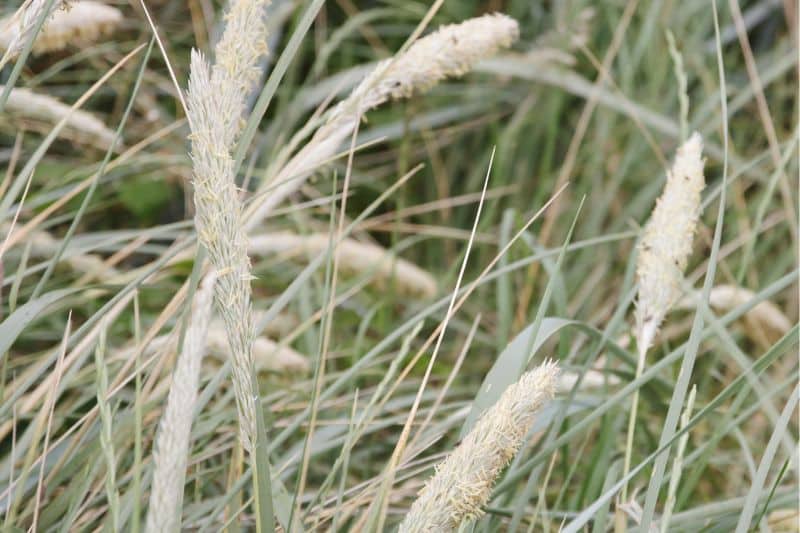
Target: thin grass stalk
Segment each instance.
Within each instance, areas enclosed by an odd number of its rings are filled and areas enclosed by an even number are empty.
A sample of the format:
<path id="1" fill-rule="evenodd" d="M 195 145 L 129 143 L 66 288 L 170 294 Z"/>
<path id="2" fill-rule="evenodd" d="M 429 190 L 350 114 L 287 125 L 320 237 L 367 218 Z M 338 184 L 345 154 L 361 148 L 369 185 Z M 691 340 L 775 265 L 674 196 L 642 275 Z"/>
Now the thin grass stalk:
<path id="1" fill-rule="evenodd" d="M 111 407 L 108 398 L 108 374 L 105 359 L 105 353 L 107 345 L 106 324 L 101 328 L 98 340 L 98 344 L 95 350 L 96 384 L 96 395 L 101 425 L 100 430 L 100 441 L 102 454 L 106 464 L 105 489 L 108 505 L 112 530 L 116 532 L 120 531 L 120 509 L 119 492 L 116 485 L 116 455 L 113 443 L 113 417 Z"/>
<path id="2" fill-rule="evenodd" d="M 667 496 L 667 498 L 662 515 L 660 527 L 661 533 L 667 533 L 669 530 L 669 525 L 676 501 L 677 490 L 680 483 L 686 446 L 688 442 L 689 433 L 685 432 L 681 437 L 679 441 L 676 456 L 673 462 Z M 690 392 L 684 412 L 681 418 L 681 424 L 680 428 L 683 429 L 688 425 L 694 407 L 694 403 L 696 395 L 696 386 L 694 386 Z"/>

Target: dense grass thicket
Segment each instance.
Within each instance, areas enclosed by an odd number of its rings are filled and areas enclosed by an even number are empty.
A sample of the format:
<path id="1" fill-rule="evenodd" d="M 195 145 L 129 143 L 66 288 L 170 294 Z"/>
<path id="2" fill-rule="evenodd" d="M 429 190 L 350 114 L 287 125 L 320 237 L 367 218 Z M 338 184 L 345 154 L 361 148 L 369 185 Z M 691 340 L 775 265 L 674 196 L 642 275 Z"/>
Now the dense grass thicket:
<path id="1" fill-rule="evenodd" d="M 800 531 L 798 429 L 798 235 L 800 12 L 794 0 L 589 1 L 237 0 L 74 0 L 66 12 L 61 0 L 13 1 L 0 7 L 0 124 L 0 522 L 2 531 L 427 531 Z M 674 209 L 645 229 L 681 146 L 688 141 L 704 178 L 696 224 Z M 670 298 L 653 339 L 642 333 L 647 297 Z M 641 266 L 664 241 L 670 265 Z M 490 13 L 504 14 L 442 29 Z"/>

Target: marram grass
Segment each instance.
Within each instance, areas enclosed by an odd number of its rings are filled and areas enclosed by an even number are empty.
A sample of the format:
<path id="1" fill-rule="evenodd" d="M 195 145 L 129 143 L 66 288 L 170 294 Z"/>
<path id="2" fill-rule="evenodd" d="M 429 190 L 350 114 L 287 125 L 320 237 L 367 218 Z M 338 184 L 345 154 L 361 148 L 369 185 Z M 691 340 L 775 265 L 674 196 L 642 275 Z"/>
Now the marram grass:
<path id="1" fill-rule="evenodd" d="M 255 406 L 251 388 L 253 368 L 252 347 L 255 337 L 251 305 L 251 277 L 246 235 L 242 223 L 242 208 L 235 182 L 234 162 L 232 156 L 236 139 L 241 130 L 246 97 L 255 79 L 258 58 L 266 52 L 266 28 L 262 20 L 265 1 L 233 0 L 225 16 L 225 30 L 216 50 L 217 60 L 213 66 L 197 51 L 192 51 L 191 70 L 187 100 L 187 111 L 191 129 L 194 197 L 198 238 L 208 251 L 208 255 L 219 276 L 215 296 L 227 332 L 232 354 L 232 371 L 242 443 L 245 449 L 251 451 L 255 433 Z"/>
<path id="2" fill-rule="evenodd" d="M 277 174 L 268 186 L 267 196 L 254 210 L 248 221 L 248 229 L 257 226 L 273 209 L 301 187 L 311 173 L 330 159 L 348 140 L 366 112 L 391 99 L 403 99 L 428 90 L 446 78 L 463 76 L 481 60 L 491 57 L 504 48 L 508 48 L 519 36 L 518 24 L 513 18 L 500 14 L 489 14 L 457 24 L 447 25 L 415 42 L 404 52 L 380 62 L 347 97 L 332 110 L 324 123 L 309 141 Z"/>
<path id="3" fill-rule="evenodd" d="M 640 351 L 647 351 L 667 313 L 680 297 L 682 293 L 683 272 L 687 265 L 700 213 L 701 193 L 705 185 L 703 170 L 702 139 L 698 133 L 694 133 L 685 143 L 678 148 L 672 168 L 668 171 L 666 185 L 654 208 L 639 245 L 636 274 L 638 285 L 635 318 L 636 324 L 635 335 Z"/>
<path id="4" fill-rule="evenodd" d="M 598 7 L 590 26 L 579 4 L 419 2 L 253 2 L 158 0 L 109 2 L 125 19 L 92 37 L 89 25 L 62 33 L 57 50 L 37 54 L 56 21 L 81 13 L 56 1 L 9 1 L 0 10 L 33 23 L 19 45 L 35 53 L 3 67 L 0 141 L 0 528 L 4 531 L 297 531 L 354 531 L 368 522 L 396 532 L 437 464 L 452 454 L 471 404 L 482 403 L 510 358 L 530 356 L 514 338 L 534 316 L 543 316 L 534 354 L 555 353 L 563 370 L 555 380 L 559 403 L 542 409 L 510 464 L 466 489 L 425 506 L 418 528 L 487 531 L 637 531 L 644 484 L 654 484 L 648 504 L 654 523 L 669 531 L 797 530 L 797 425 L 792 419 L 797 373 L 796 149 L 794 21 L 772 1 L 743 6 L 744 27 L 730 8 L 721 11 L 720 65 L 715 64 L 713 10 L 659 10 L 634 2 Z M 689 123 L 701 130 L 705 209 L 716 214 L 721 193 L 731 200 L 717 216 L 704 216 L 682 267 L 687 238 L 661 248 L 660 264 L 679 264 L 661 272 L 653 255 L 630 253 L 632 246 L 657 240 L 631 229 L 632 220 L 645 226 L 684 136 Z M 256 371 L 267 445 L 245 458 L 231 367 L 244 352 L 245 372 Z M 554 193 L 550 187 L 566 159 L 577 165 L 560 197 L 573 208 L 585 193 L 573 240 L 562 246 L 574 210 L 555 214 L 548 238 L 527 217 Z M 194 124 L 181 107 L 194 46 L 205 54 L 197 71 L 214 89 L 199 108 L 214 116 Z M 625 320 L 635 299 L 664 314 L 653 338 L 638 335 L 649 364 L 635 372 L 637 343 Z M 205 141 L 204 169 L 221 171 L 212 181 L 200 175 L 198 206 L 220 224 L 194 225 L 193 166 L 186 145 Z M 341 205 L 343 159 L 354 138 L 358 148 L 347 161 L 348 194 L 342 220 L 355 228 L 332 253 L 326 229 Z M 193 274 L 217 272 L 204 244 L 221 241 L 215 261 L 244 305 L 229 305 Z M 461 284 L 457 281 L 487 162 L 496 147 L 486 195 Z M 446 316 L 449 324 L 429 378 L 420 392 L 426 340 Z M 272 94 L 269 107 L 241 145 L 238 132 L 256 93 Z M 79 110 L 100 121 L 71 122 L 49 137 L 64 115 L 40 110 L 86 100 Z M 657 436 L 666 423 L 681 432 L 655 476 Z M 419 409 L 404 453 L 386 469 L 418 393 Z M 475 290 L 450 317 L 444 309 L 455 286 Z M 119 123 L 126 148 L 108 154 L 109 129 Z M 278 175 L 303 184 L 295 199 L 276 187 Z M 686 208 L 649 227 L 685 227 Z M 483 445 L 465 459 L 502 465 Z M 665 282 L 667 298 L 648 296 L 647 279 Z M 203 358 L 196 372 L 184 373 L 187 351 Z M 695 410 L 678 401 L 696 384 Z M 575 123 L 585 128 L 584 141 L 570 148 Z M 705 277 L 709 309 L 699 301 L 697 282 Z M 243 37 L 270 28 L 271 58 L 264 39 Z M 244 155 L 237 176 L 228 167 L 231 154 Z M 273 494 L 275 523 L 261 511 Z M 696 355 L 697 366 L 679 374 L 681 362 Z M 723 241 L 708 254 L 709 229 Z M 18 95 L 48 97 L 48 108 Z M 421 38 L 399 47 L 419 24 Z M 510 17 L 482 14 L 485 9 L 505 9 Z M 637 256 L 652 262 L 637 276 Z M 195 263 L 198 247 L 206 249 L 205 265 Z M 751 41 L 752 64 L 740 52 Z M 673 69 L 673 51 L 687 60 Z M 263 204 L 268 216 L 249 218 Z M 628 472 L 627 498 L 618 494 Z"/>
<path id="5" fill-rule="evenodd" d="M 176 362 L 153 450 L 154 470 L 150 494 L 145 532 L 152 533 L 179 531 L 181 524 L 181 513 L 192 423 L 197 398 L 201 367 L 206 348 L 206 337 L 211 316 L 214 287 L 216 275 L 207 275 L 195 294 L 190 317 L 181 352 Z"/>
<path id="6" fill-rule="evenodd" d="M 559 374 L 558 367 L 554 362 L 546 362 L 535 369 L 525 373 L 518 381 L 507 388 L 495 404 L 484 412 L 470 432 L 448 457 L 436 467 L 436 472 L 423 488 L 400 526 L 400 533 L 455 532 L 463 522 L 478 518 L 484 513 L 484 507 L 489 500 L 495 481 L 523 444 L 542 405 L 552 398 L 555 392 Z"/>

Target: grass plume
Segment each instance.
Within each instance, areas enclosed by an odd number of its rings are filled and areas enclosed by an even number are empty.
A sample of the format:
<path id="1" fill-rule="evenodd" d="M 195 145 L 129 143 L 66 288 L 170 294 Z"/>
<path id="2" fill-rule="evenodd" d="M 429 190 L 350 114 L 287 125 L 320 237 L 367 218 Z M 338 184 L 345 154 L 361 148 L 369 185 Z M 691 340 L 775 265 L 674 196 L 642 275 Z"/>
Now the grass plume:
<path id="1" fill-rule="evenodd" d="M 547 362 L 526 373 L 503 393 L 497 402 L 485 412 L 459 445 L 436 469 L 436 473 L 425 485 L 400 526 L 400 533 L 440 532 L 456 531 L 463 522 L 480 517 L 490 497 L 496 479 L 518 451 L 532 426 L 537 412 L 554 395 L 558 376 L 558 366 L 552 362 Z"/>
<path id="2" fill-rule="evenodd" d="M 212 312 L 213 292 L 216 275 L 210 274 L 204 278 L 203 282 L 196 292 L 181 352 L 177 359 L 163 413 L 160 420 L 153 453 L 154 469 L 145 530 L 150 533 L 177 531 L 181 528 L 181 513 L 192 422 L 196 405 L 202 360 L 206 349 L 206 336 Z"/>
<path id="3" fill-rule="evenodd" d="M 247 94 L 253 82 L 257 61 L 266 50 L 266 29 L 262 20 L 265 1 L 233 0 L 225 17 L 225 32 L 217 47 L 217 61 L 213 66 L 197 51 L 192 51 L 191 70 L 187 99 L 193 167 L 194 198 L 198 236 L 219 276 L 215 296 L 227 332 L 232 354 L 232 373 L 243 445 L 246 450 L 251 451 L 255 432 L 255 406 L 251 391 L 251 376 L 253 371 L 252 346 L 255 336 L 251 310 L 250 263 L 247 251 L 247 240 L 242 223 L 242 208 L 236 185 L 232 155 L 236 139 L 241 129 Z M 235 45 L 242 42 L 241 53 Z"/>

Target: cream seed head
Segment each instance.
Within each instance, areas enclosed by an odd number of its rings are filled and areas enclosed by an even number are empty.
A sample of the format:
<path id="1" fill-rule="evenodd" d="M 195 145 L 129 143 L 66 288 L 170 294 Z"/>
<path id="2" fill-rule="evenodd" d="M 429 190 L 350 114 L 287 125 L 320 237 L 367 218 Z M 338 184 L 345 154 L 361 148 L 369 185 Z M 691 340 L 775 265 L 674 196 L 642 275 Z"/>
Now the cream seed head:
<path id="1" fill-rule="evenodd" d="M 0 66 L 9 58 L 14 58 L 22 51 L 28 41 L 32 36 L 40 17 L 44 14 L 47 4 L 47 0 L 32 0 L 12 15 L 0 20 L 0 46 L 5 50 Z M 61 0 L 54 0 L 48 18 L 52 18 L 53 14 L 64 8 L 65 2 Z M 40 33 L 45 28 L 48 22 L 46 19 Z M 34 42 L 32 49 L 36 46 Z"/>
<path id="2" fill-rule="evenodd" d="M 173 373 L 165 408 L 160 421 L 154 449 L 154 472 L 145 531 L 151 533 L 179 531 L 186 470 L 192 422 L 198 391 L 200 370 L 206 346 L 206 336 L 212 311 L 212 296 L 216 276 L 212 273 L 206 277 L 196 293 L 192 306 L 191 319 L 184 338 L 184 343 Z"/>
<path id="3" fill-rule="evenodd" d="M 39 54 L 65 49 L 68 45 L 82 46 L 93 42 L 104 36 L 109 35 L 123 20 L 122 14 L 118 9 L 99 2 L 86 0 L 71 3 L 68 8 L 59 8 L 65 3 L 56 1 L 52 13 L 39 32 L 31 48 L 32 53 Z M 8 31 L 0 31 L 0 47 L 11 51 L 15 55 L 20 52 L 43 9 L 46 2 L 42 2 L 41 8 L 37 11 L 16 20 L 12 16 L 0 21 L 0 28 L 8 27 Z"/>
<path id="4" fill-rule="evenodd" d="M 443 532 L 456 531 L 463 521 L 480 517 L 489 498 L 496 479 L 519 450 L 532 426 L 536 415 L 541 406 L 553 397 L 558 379 L 558 366 L 553 362 L 546 362 L 535 369 L 524 374 L 518 381 L 507 388 L 498 401 L 483 414 L 458 447 L 436 468 L 436 472 L 421 491 L 399 528 L 400 533 Z"/>
<path id="5" fill-rule="evenodd" d="M 250 90 L 259 77 L 261 72 L 257 65 L 261 57 L 267 53 L 266 28 L 264 21 L 265 7 L 270 4 L 270 0 L 232 0 L 224 17 L 225 21 L 225 31 L 216 45 L 215 50 L 215 58 L 214 75 L 227 78 L 229 83 L 245 93 Z"/>
<path id="6" fill-rule="evenodd" d="M 232 154 L 242 126 L 247 94 L 253 82 L 258 60 L 266 48 L 266 30 L 262 19 L 265 0 L 232 0 L 226 16 L 226 27 L 217 49 L 217 63 L 212 67 L 200 53 L 193 49 L 191 57 L 191 72 L 187 94 L 187 113 L 191 130 L 190 137 L 197 233 L 219 275 L 215 298 L 226 329 L 232 357 L 232 374 L 242 443 L 245 450 L 251 451 L 255 432 L 255 400 L 252 391 L 254 327 L 252 316 L 250 283 L 251 277 L 246 235 L 242 220 L 242 208 L 235 182 L 235 170 Z"/>
<path id="7" fill-rule="evenodd" d="M 640 351 L 646 351 L 651 344 L 659 327 L 668 311 L 681 295 L 681 284 L 692 246 L 693 239 L 700 213 L 701 193 L 705 184 L 703 172 L 702 141 L 700 134 L 696 132 L 678 149 L 672 169 L 668 170 L 665 188 L 653 211 L 640 242 L 637 266 L 638 293 L 635 316 L 636 320 L 636 336 Z"/>
<path id="8" fill-rule="evenodd" d="M 408 261 L 398 258 L 390 251 L 375 244 L 362 242 L 352 239 L 344 239 L 336 245 L 336 252 L 341 270 L 358 273 L 374 273 L 373 283 L 381 289 L 391 284 L 402 294 L 429 298 L 436 294 L 437 286 L 435 278 L 428 272 Z M 284 253 L 290 255 L 304 254 L 310 259 L 327 250 L 331 243 L 329 234 L 315 233 L 307 235 L 300 235 L 290 232 L 273 232 L 253 237 L 249 241 L 249 249 L 252 254 Z"/>
<path id="9" fill-rule="evenodd" d="M 471 70 L 478 61 L 492 56 L 501 49 L 511 46 L 519 37 L 518 23 L 507 15 L 496 13 L 474 18 L 461 23 L 442 26 L 436 31 L 412 44 L 407 51 L 399 56 L 382 61 L 376 67 L 341 105 L 344 109 L 358 106 L 362 112 L 375 107 L 388 100 L 405 98 L 428 90 L 446 78 L 462 76 Z"/>
<path id="10" fill-rule="evenodd" d="M 235 108 L 236 91 L 224 90 L 224 80 L 213 79 L 209 65 L 199 52 L 193 50 L 186 103 L 191 126 L 191 156 L 193 165 L 195 216 L 198 237 L 208 251 L 208 258 L 220 274 L 215 295 L 220 314 L 226 327 L 233 357 L 231 368 L 243 446 L 249 451 L 255 429 L 255 408 L 250 381 L 253 365 L 252 348 L 254 337 L 250 297 L 250 260 L 247 254 L 247 238 L 242 229 L 242 212 L 234 177 L 233 159 L 231 153 L 236 130 L 225 111 Z"/>
<path id="11" fill-rule="evenodd" d="M 500 49 L 509 47 L 519 36 L 518 23 L 504 14 L 489 14 L 457 24 L 446 25 L 429 35 L 419 39 L 405 52 L 380 62 L 352 92 L 332 110 L 327 120 L 314 136 L 278 173 L 269 184 L 269 193 L 254 210 L 248 221 L 248 229 L 254 228 L 278 205 L 290 195 L 299 189 L 312 172 L 332 157 L 352 133 L 364 113 L 391 99 L 405 98 L 426 91 L 446 78 L 465 75 L 478 61 L 494 56 Z"/>

